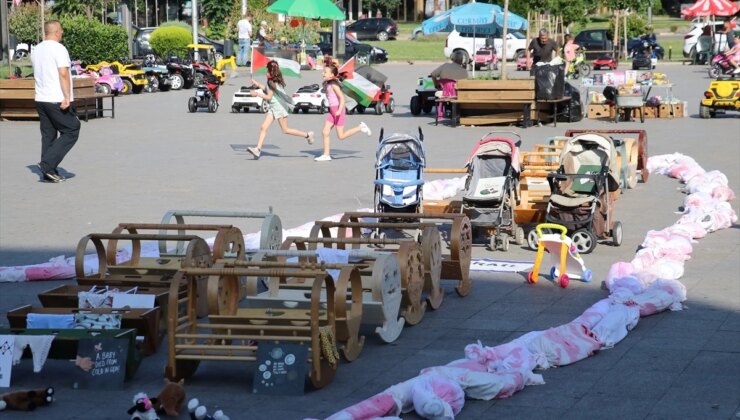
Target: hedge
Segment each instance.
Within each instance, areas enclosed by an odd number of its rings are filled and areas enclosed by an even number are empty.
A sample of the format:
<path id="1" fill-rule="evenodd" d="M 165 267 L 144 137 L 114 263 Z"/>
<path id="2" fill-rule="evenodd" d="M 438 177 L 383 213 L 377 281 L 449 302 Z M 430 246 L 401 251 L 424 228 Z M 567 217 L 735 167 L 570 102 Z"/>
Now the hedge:
<path id="1" fill-rule="evenodd" d="M 175 54 L 181 57 L 185 56 L 187 52 L 187 47 L 192 41 L 192 34 L 186 29 L 180 26 L 167 26 L 159 28 L 152 32 L 149 42 L 153 50 L 160 56 Z"/>
<path id="2" fill-rule="evenodd" d="M 93 64 L 104 60 L 109 61 L 117 60 L 123 57 L 128 57 L 128 39 L 126 31 L 121 26 L 104 24 L 95 19 L 90 19 L 83 16 L 60 18 L 64 31 L 62 42 L 67 48 L 72 60 L 80 60 L 87 64 Z"/>

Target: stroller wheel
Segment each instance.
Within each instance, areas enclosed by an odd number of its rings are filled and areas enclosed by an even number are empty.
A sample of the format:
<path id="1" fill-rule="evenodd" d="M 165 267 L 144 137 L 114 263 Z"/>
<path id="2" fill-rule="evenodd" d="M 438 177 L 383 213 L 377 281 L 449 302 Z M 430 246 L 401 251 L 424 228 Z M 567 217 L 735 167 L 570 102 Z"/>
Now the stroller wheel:
<path id="1" fill-rule="evenodd" d="M 525 234 L 524 230 L 521 226 L 517 226 L 514 231 L 514 243 L 517 245 L 523 245 L 525 241 Z"/>
<path id="2" fill-rule="evenodd" d="M 497 240 L 495 236 L 491 236 L 489 239 L 489 247 L 491 251 L 495 251 L 497 248 Z"/>
<path id="3" fill-rule="evenodd" d="M 561 274 L 558 280 L 559 284 L 562 288 L 566 288 L 568 285 L 570 280 L 568 275 L 566 274 Z"/>
<path id="4" fill-rule="evenodd" d="M 591 282 L 593 274 L 591 269 L 585 269 L 583 273 L 583 281 L 586 282 Z"/>
<path id="5" fill-rule="evenodd" d="M 622 242 L 623 235 L 621 222 L 617 221 L 614 224 L 611 234 L 612 238 L 612 244 L 615 246 L 620 246 Z"/>
<path id="6" fill-rule="evenodd" d="M 572 238 L 573 243 L 576 247 L 579 253 L 583 254 L 587 254 L 593 251 L 596 246 L 597 241 L 596 238 L 592 232 L 586 229 L 579 229 L 573 233 Z"/>
<path id="7" fill-rule="evenodd" d="M 509 248 L 509 235 L 505 234 L 501 234 L 500 237 L 500 249 L 505 252 L 507 252 Z"/>
<path id="8" fill-rule="evenodd" d="M 538 244 L 538 237 L 535 229 L 531 229 L 527 235 L 527 244 L 529 248 L 533 250 L 537 250 Z"/>

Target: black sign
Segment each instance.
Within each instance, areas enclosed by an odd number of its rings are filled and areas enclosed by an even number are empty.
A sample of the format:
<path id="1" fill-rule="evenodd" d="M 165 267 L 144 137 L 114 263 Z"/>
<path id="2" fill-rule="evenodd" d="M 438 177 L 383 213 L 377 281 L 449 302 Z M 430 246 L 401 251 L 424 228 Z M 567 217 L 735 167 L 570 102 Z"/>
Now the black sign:
<path id="1" fill-rule="evenodd" d="M 257 352 L 257 364 L 255 370 L 253 382 L 253 392 L 261 394 L 282 395 L 303 395 L 307 368 L 308 346 L 295 343 L 265 342 L 260 342 Z"/>
<path id="2" fill-rule="evenodd" d="M 126 370 L 126 359 L 128 351 L 129 340 L 111 338 L 89 339 L 80 339 L 75 364 L 77 369 L 75 377 L 74 388 L 120 389 L 124 381 Z"/>

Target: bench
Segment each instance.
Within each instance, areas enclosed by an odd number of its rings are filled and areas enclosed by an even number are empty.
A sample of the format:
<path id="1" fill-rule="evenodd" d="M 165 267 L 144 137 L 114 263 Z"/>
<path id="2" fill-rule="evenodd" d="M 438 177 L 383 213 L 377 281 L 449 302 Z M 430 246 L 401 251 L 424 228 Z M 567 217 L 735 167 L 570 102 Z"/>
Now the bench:
<path id="1" fill-rule="evenodd" d="M 85 329 L 37 329 L 15 328 L 0 328 L 0 335 L 54 335 L 55 337 L 51 344 L 48 355 L 48 358 L 60 360 L 75 360 L 78 354 L 79 340 L 92 338 L 99 339 L 113 338 L 128 341 L 128 351 L 125 364 L 126 368 L 125 377 L 127 380 L 133 378 L 141 362 L 141 356 L 135 345 L 136 341 L 136 329 L 119 329 L 107 330 Z M 27 347 L 24 351 L 23 358 L 30 358 L 32 353 Z"/>
<path id="2" fill-rule="evenodd" d="M 535 83 L 533 78 L 514 80 L 473 80 L 465 79 L 457 82 L 457 98 L 447 99 L 452 105 L 452 113 L 453 127 L 459 124 L 466 125 L 496 124 L 503 123 L 521 123 L 526 128 L 532 126 L 532 113 L 536 107 L 535 94 Z"/>
<path id="3" fill-rule="evenodd" d="M 35 82 L 33 78 L 0 80 L 0 118 L 12 118 L 39 119 L 34 99 L 35 95 Z M 73 94 L 74 100 L 72 104 L 78 115 L 88 121 L 90 117 L 102 117 L 105 111 L 111 111 L 111 118 L 114 118 L 114 102 L 113 95 L 100 94 L 96 92 L 94 79 L 87 77 L 73 77 Z M 110 108 L 104 108 L 104 98 L 111 98 Z"/>
<path id="4" fill-rule="evenodd" d="M 159 308 L 141 309 L 88 309 L 66 308 L 45 308 L 33 307 L 30 305 L 25 305 L 14 309 L 7 312 L 7 318 L 11 328 L 25 329 L 27 324 L 27 316 L 29 313 L 62 315 L 69 314 L 85 313 L 92 314 L 122 314 L 121 328 L 126 329 L 137 329 L 137 334 L 144 337 L 143 343 L 141 344 L 144 354 L 152 354 L 156 352 L 161 342 L 162 337 L 159 325 Z"/>

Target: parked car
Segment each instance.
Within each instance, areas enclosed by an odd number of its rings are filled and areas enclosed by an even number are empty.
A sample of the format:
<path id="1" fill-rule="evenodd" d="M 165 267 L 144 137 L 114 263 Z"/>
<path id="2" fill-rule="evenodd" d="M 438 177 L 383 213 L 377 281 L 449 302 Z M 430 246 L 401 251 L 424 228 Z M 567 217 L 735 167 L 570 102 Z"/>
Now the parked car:
<path id="1" fill-rule="evenodd" d="M 158 27 L 145 27 L 141 28 L 133 26 L 135 33 L 133 37 L 133 54 L 134 58 L 142 58 L 149 54 L 154 54 L 154 52 L 150 45 L 150 39 L 151 35 Z M 224 46 L 223 42 L 210 39 L 204 35 L 199 34 L 198 39 L 198 44 L 208 44 L 214 47 L 216 55 L 216 62 L 224 57 Z"/>
<path id="2" fill-rule="evenodd" d="M 699 22 L 692 22 L 690 29 L 684 37 L 683 51 L 683 55 L 685 58 L 693 55 L 693 51 L 697 46 L 700 37 L 703 33 L 706 25 L 714 25 L 713 29 L 715 34 L 715 43 L 719 43 L 719 51 L 728 50 L 727 39 L 725 35 L 717 32 L 723 30 L 723 22 L 712 21 L 707 23 Z M 708 56 L 713 55 L 708 52 Z M 700 47 L 698 51 L 702 51 Z"/>
<path id="3" fill-rule="evenodd" d="M 358 40 L 369 39 L 376 39 L 380 41 L 385 41 L 391 39 L 395 39 L 398 33 L 398 27 L 395 21 L 389 18 L 369 18 L 356 21 L 345 28 L 346 32 L 350 32 L 355 33 Z"/>
<path id="4" fill-rule="evenodd" d="M 605 51 L 613 51 L 614 47 L 609 31 L 606 29 L 590 29 L 579 32 L 574 39 L 574 43 L 577 44 L 586 50 L 586 59 L 596 59 L 603 55 Z"/>
<path id="5" fill-rule="evenodd" d="M 475 54 L 478 50 L 489 47 L 492 42 L 495 49 L 495 53 L 497 57 L 503 57 L 503 43 L 501 37 L 488 38 L 478 35 L 474 37 L 474 33 L 461 33 L 455 30 L 448 35 L 443 52 L 446 57 L 451 57 L 452 53 L 459 50 L 464 51 L 468 63 Z M 507 33 L 507 51 L 506 55 L 508 60 L 512 60 L 516 57 L 518 53 L 526 49 L 526 36 L 520 32 L 513 31 Z"/>
<path id="6" fill-rule="evenodd" d="M 357 55 L 357 60 L 359 64 L 369 64 L 365 60 L 369 57 L 370 63 L 384 63 L 388 61 L 388 54 L 385 49 L 367 44 L 361 43 L 348 34 L 345 37 L 345 58 L 347 59 Z M 332 32 L 323 31 L 319 33 L 320 37 L 320 41 L 317 45 L 321 50 L 322 54 L 327 54 L 333 57 Z"/>

